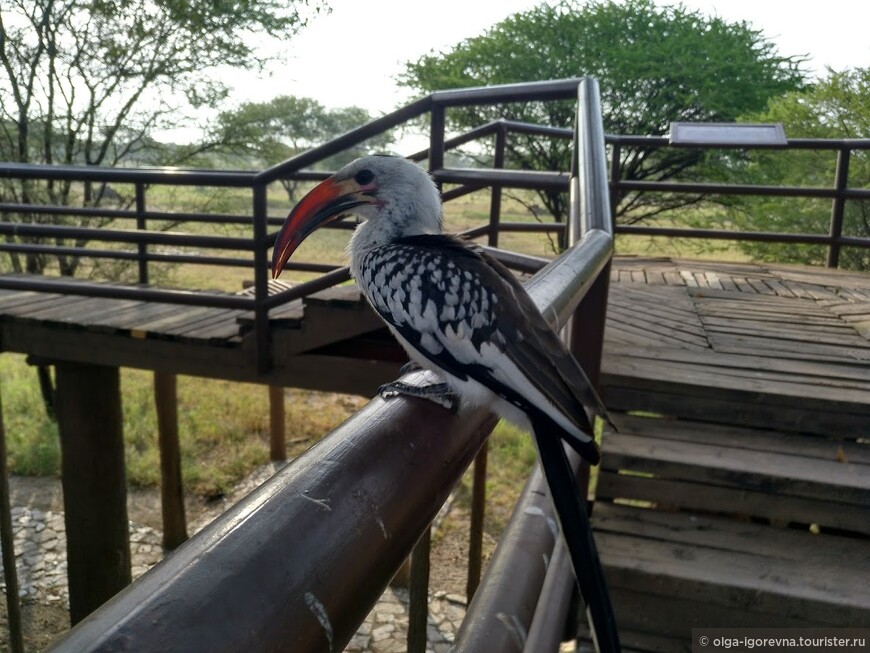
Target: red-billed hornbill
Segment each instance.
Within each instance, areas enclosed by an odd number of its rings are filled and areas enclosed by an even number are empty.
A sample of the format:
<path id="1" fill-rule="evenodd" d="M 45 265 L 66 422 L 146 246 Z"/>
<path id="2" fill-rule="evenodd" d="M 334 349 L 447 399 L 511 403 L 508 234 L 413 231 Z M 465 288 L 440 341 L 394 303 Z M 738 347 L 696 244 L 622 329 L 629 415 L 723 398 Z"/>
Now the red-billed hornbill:
<path id="1" fill-rule="evenodd" d="M 364 294 L 415 363 L 436 374 L 441 382 L 421 387 L 397 381 L 381 387 L 382 396 L 405 394 L 428 397 L 455 409 L 455 402 L 486 407 L 535 434 L 550 487 L 581 585 L 589 563 L 577 557 L 596 557 L 585 517 L 585 503 L 579 496 L 559 439 L 562 439 L 593 465 L 599 460 L 590 417 L 608 415 L 583 371 L 514 276 L 500 264 L 473 245 L 442 233 L 442 204 L 437 186 L 422 168 L 403 158 L 376 155 L 357 159 L 311 190 L 291 211 L 277 237 L 272 260 L 272 274 L 276 278 L 297 246 L 314 230 L 349 213 L 365 220 L 356 228 L 348 246 L 351 273 Z M 601 577 L 593 581 L 606 596 Z"/>

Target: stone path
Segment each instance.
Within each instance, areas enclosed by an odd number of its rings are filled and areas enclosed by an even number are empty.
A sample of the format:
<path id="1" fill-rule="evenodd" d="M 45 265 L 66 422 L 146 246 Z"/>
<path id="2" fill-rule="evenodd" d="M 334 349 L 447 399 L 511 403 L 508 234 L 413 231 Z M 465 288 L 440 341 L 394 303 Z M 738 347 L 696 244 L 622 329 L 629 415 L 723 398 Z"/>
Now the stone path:
<path id="1" fill-rule="evenodd" d="M 68 597 L 64 513 L 56 510 L 42 510 L 25 506 L 13 506 L 12 515 L 20 595 L 23 601 L 59 605 L 68 609 Z M 389 588 L 362 625 L 345 650 L 349 653 L 397 653 L 405 651 L 408 620 L 408 594 L 406 590 Z M 447 653 L 465 613 L 465 597 L 436 591 L 429 598 L 428 653 Z M 134 580 L 163 559 L 162 534 L 159 530 L 130 522 L 132 569 Z M 278 467 L 270 464 L 262 467 L 253 473 L 228 496 L 190 526 L 190 531 L 195 534 L 225 510 L 277 471 Z M 0 587 L 6 588 L 0 580 Z"/>

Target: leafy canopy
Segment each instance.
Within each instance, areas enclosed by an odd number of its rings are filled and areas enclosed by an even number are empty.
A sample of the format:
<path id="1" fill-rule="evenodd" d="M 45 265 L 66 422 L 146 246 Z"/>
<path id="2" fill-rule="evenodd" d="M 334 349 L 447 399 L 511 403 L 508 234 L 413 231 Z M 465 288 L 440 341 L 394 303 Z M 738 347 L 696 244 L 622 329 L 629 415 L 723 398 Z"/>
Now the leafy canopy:
<path id="1" fill-rule="evenodd" d="M 600 80 L 605 131 L 618 134 L 655 135 L 665 133 L 671 121 L 732 121 L 745 112 L 762 109 L 769 98 L 803 86 L 802 58 L 780 56 L 771 42 L 745 22 L 731 23 L 717 17 L 708 17 L 680 6 L 659 7 L 651 0 L 589 2 L 566 0 L 513 15 L 497 24 L 481 36 L 467 39 L 445 52 L 432 53 L 408 63 L 400 82 L 424 93 L 445 88 L 563 78 L 590 75 Z M 464 130 L 498 117 L 563 126 L 573 125 L 573 103 L 534 103 L 509 106 L 499 116 L 472 108 L 453 111 L 447 116 L 453 129 Z M 700 161 L 699 154 L 689 151 L 664 156 L 641 151 L 626 154 L 621 162 L 621 174 L 628 179 L 663 179 L 672 177 Z M 510 146 L 511 164 L 518 167 L 545 168 L 557 161 L 566 166 L 568 146 L 563 143 L 533 144 L 530 139 L 514 137 Z M 625 197 L 618 213 L 648 215 L 656 210 L 645 206 L 641 197 Z M 555 198 L 544 199 L 557 218 L 564 213 L 564 203 Z"/>
<path id="2" fill-rule="evenodd" d="M 257 48 L 264 35 L 285 38 L 297 32 L 307 21 L 301 10 L 310 1 L 239 0 L 0 0 L 0 159 L 26 162 L 103 164 L 109 166 L 149 145 L 148 133 L 158 127 L 171 127 L 190 121 L 190 109 L 219 106 L 228 91 L 219 73 L 227 68 L 257 68 L 266 61 Z M 312 11 L 319 9 L 321 0 L 311 0 Z"/>
<path id="3" fill-rule="evenodd" d="M 0 0 L 0 160 L 30 163 L 105 165 L 146 161 L 159 164 L 180 164 L 196 153 L 214 147 L 216 143 L 199 143 L 190 147 L 164 147 L 151 136 L 156 129 L 197 124 L 192 112 L 205 107 L 218 108 L 228 92 L 220 73 L 228 68 L 256 69 L 265 62 L 258 48 L 265 35 L 285 39 L 295 34 L 306 22 L 306 16 L 320 9 L 323 0 L 41 0 Z M 133 201 L 102 185 L 6 180 L 0 184 L 0 201 L 40 204 L 97 206 L 112 201 L 124 206 Z M 7 214 L 7 219 L 82 226 L 104 225 L 107 220 L 78 216 L 28 214 L 21 216 Z M 40 273 L 53 261 L 44 253 L 9 254 L 12 270 Z M 77 256 L 56 256 L 61 274 L 74 275 L 80 260 Z M 77 240 L 68 244 L 83 247 L 87 241 Z M 36 240 L 18 237 L 21 242 L 32 243 Z"/>
<path id="4" fill-rule="evenodd" d="M 217 153 L 244 157 L 258 168 L 272 165 L 369 122 L 374 118 L 365 109 L 354 106 L 329 109 L 313 98 L 284 95 L 265 102 L 247 102 L 234 109 L 221 112 L 211 134 L 211 140 L 221 143 Z M 386 150 L 394 138 L 390 133 L 385 133 L 324 160 L 317 167 L 326 170 L 334 170 L 364 154 Z M 281 180 L 292 204 L 299 184 L 291 180 Z"/>

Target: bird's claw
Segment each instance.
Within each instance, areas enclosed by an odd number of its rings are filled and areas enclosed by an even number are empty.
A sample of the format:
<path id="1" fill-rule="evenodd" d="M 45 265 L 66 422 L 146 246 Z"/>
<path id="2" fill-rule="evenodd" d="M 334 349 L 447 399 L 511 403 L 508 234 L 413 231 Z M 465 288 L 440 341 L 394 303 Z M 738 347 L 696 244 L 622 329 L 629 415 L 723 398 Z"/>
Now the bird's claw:
<path id="1" fill-rule="evenodd" d="M 457 413 L 459 406 L 459 397 L 451 391 L 446 383 L 436 383 L 420 386 L 414 385 L 400 381 L 395 381 L 381 386 L 378 390 L 378 394 L 385 399 L 403 395 L 427 399 L 447 409 L 452 413 Z"/>
<path id="2" fill-rule="evenodd" d="M 405 375 L 413 372 L 420 371 L 422 368 L 420 364 L 413 360 L 409 360 L 408 362 L 403 365 L 400 369 L 400 375 L 404 376 Z"/>

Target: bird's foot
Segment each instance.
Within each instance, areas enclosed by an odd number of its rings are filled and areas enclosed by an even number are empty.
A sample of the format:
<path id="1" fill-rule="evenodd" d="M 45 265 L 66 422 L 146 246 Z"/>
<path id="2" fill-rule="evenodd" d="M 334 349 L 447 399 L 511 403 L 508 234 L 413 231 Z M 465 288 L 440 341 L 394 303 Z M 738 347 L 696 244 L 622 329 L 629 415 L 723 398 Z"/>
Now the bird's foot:
<path id="1" fill-rule="evenodd" d="M 414 385 L 400 381 L 395 381 L 381 386 L 378 391 L 379 395 L 385 399 L 403 395 L 427 399 L 447 409 L 454 414 L 459 410 L 459 397 L 451 391 L 446 383 L 436 383 L 420 386 Z"/>
<path id="2" fill-rule="evenodd" d="M 400 369 L 400 375 L 404 376 L 405 375 L 410 373 L 419 371 L 423 369 L 420 364 L 413 360 L 409 360 L 408 362 L 403 365 Z"/>

